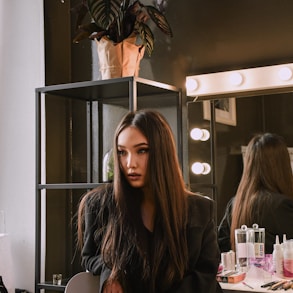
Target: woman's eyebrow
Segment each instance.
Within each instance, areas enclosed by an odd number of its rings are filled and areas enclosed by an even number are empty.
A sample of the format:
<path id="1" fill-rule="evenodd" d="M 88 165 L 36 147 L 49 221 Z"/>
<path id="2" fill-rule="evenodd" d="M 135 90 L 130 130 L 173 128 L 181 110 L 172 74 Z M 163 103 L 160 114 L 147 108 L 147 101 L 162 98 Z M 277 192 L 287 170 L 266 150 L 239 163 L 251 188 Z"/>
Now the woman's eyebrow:
<path id="1" fill-rule="evenodd" d="M 143 143 L 136 144 L 135 147 L 144 146 L 148 146 L 148 143 L 146 142 L 141 142 Z"/>
<path id="2" fill-rule="evenodd" d="M 146 142 L 140 142 L 142 143 L 135 144 L 133 147 L 148 146 L 148 143 Z M 125 146 L 119 144 L 116 146 L 123 148 L 125 148 Z"/>

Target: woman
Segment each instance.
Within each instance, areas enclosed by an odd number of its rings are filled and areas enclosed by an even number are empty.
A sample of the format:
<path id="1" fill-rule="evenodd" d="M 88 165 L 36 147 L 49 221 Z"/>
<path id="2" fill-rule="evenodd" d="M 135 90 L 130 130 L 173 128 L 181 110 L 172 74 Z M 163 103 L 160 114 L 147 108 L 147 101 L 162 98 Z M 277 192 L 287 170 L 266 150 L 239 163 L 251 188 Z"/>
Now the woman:
<path id="1" fill-rule="evenodd" d="M 98 188 L 87 194 L 80 203 L 78 233 L 80 245 L 82 249 L 82 263 L 85 268 L 94 274 L 100 275 L 100 292 L 106 293 L 157 292 L 161 293 L 215 292 L 220 289 L 215 278 L 219 262 L 219 253 L 216 232 L 213 219 L 213 201 L 207 198 L 199 195 L 192 194 L 186 190 L 177 157 L 175 144 L 170 127 L 162 115 L 157 112 L 149 110 L 128 113 L 122 120 L 115 133 L 113 150 L 114 160 L 114 183 Z"/>
<path id="2" fill-rule="evenodd" d="M 218 231 L 219 245 L 222 252 L 227 251 L 231 249 L 235 250 L 235 238 L 234 231 L 239 228 L 244 224 L 250 227 L 256 222 L 260 227 L 265 228 L 265 253 L 272 253 L 276 234 L 282 239 L 285 233 L 288 239 L 293 237 L 293 226 L 288 224 L 293 222 L 293 180 L 289 154 L 285 143 L 283 139 L 277 135 L 269 133 L 255 135 L 248 144 L 244 158 L 244 165 L 242 177 L 235 197 L 228 203 L 225 214 L 219 226 Z"/>

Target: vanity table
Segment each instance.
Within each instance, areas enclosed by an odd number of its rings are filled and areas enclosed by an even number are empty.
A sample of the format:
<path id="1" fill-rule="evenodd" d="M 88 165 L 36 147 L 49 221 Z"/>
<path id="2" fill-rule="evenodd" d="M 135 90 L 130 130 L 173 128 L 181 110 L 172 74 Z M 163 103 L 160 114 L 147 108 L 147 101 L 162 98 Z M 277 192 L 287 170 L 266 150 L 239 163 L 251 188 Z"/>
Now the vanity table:
<path id="1" fill-rule="evenodd" d="M 286 278 L 279 278 L 273 275 L 267 275 L 265 279 L 264 274 L 264 273 L 262 269 L 254 267 L 251 267 L 247 273 L 246 276 L 244 280 L 237 283 L 223 283 L 221 282 L 219 283 L 224 293 L 233 293 L 254 292 L 265 292 L 267 293 L 272 292 L 276 292 L 272 290 L 268 290 L 268 287 L 264 288 L 260 287 L 264 284 L 266 284 L 273 281 L 277 281 L 286 280 Z M 286 292 L 290 292 L 293 290 L 291 289 Z M 282 291 L 284 291 L 285 292 L 286 291 L 282 289 Z M 288 279 L 288 281 L 290 280 L 292 279 Z"/>
<path id="2" fill-rule="evenodd" d="M 233 283 L 220 283 L 221 287 L 222 288 L 224 293 L 233 293 L 252 292 L 275 292 L 267 290 L 267 288 L 263 288 L 259 287 L 263 284 L 263 282 L 251 281 L 243 281 L 247 284 L 253 288 L 250 288 L 242 283 L 242 282 L 231 284 Z"/>
<path id="3" fill-rule="evenodd" d="M 244 280 L 245 284 L 244 284 L 241 282 L 233 284 L 231 283 L 220 283 L 222 289 L 224 293 L 235 293 L 254 292 L 256 293 L 261 292 L 267 292 L 265 293 L 272 292 L 276 292 L 272 290 L 268 290 L 268 288 L 263 288 L 260 286 L 264 284 L 264 283 L 257 280 Z M 286 291 L 291 293 L 292 289 L 290 289 Z M 281 291 L 286 292 L 285 290 L 281 289 Z"/>

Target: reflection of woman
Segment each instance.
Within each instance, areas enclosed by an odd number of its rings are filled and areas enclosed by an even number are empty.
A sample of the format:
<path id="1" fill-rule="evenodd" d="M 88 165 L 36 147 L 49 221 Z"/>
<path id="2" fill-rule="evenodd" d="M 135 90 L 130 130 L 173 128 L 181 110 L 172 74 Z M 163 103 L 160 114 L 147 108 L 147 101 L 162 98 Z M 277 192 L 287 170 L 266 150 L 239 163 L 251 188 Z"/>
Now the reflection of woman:
<path id="1" fill-rule="evenodd" d="M 227 206 L 225 214 L 219 226 L 218 231 L 219 246 L 221 251 L 235 250 L 235 238 L 234 233 L 235 229 L 239 228 L 244 224 L 250 227 L 255 223 L 261 227 L 265 228 L 265 253 L 272 253 L 275 236 L 278 234 L 281 240 L 285 233 L 289 239 L 293 238 L 293 226 L 287 223 L 293 223 L 293 180 L 289 154 L 285 143 L 282 138 L 274 134 L 266 133 L 257 135 L 249 142 L 244 159 L 244 167 L 242 176 L 235 198 L 231 199 Z"/>
<path id="2" fill-rule="evenodd" d="M 79 209 L 79 243 L 82 249 L 82 262 L 85 268 L 94 274 L 99 274 L 101 282 L 100 292 L 113 292 L 117 293 L 128 292 L 151 293 L 158 292 L 179 293 L 199 292 L 206 293 L 220 290 L 215 278 L 219 262 L 219 253 L 215 228 L 213 220 L 213 201 L 205 197 L 191 193 L 185 189 L 184 183 L 177 157 L 175 145 L 171 130 L 163 116 L 154 111 L 140 111 L 127 114 L 118 127 L 115 134 L 113 151 L 114 159 L 114 181 L 90 192 L 82 199 Z"/>

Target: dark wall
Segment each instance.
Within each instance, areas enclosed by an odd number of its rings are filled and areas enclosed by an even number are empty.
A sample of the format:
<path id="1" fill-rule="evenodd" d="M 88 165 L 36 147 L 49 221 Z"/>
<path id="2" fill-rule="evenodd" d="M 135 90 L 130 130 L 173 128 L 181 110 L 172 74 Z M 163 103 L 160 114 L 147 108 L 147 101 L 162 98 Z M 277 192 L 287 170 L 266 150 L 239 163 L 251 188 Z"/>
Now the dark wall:
<path id="1" fill-rule="evenodd" d="M 182 87 L 187 75 L 242 68 L 275 64 L 293 61 L 293 22 L 292 18 L 293 4 L 292 0 L 283 0 L 277 4 L 275 0 L 241 1 L 223 1 L 189 0 L 177 1 L 167 0 L 166 15 L 173 30 L 174 37 L 170 39 L 155 29 L 155 48 L 151 58 L 146 56 L 142 62 L 140 76 L 168 83 Z M 45 5 L 46 73 L 46 84 L 86 80 L 91 79 L 91 53 L 90 46 L 92 42 L 87 40 L 77 44 L 71 43 L 76 18 L 74 14 L 70 12 L 70 8 L 76 5 L 81 0 L 62 1 L 52 1 L 46 0 Z"/>
<path id="2" fill-rule="evenodd" d="M 284 137 L 288 146 L 293 146 L 293 121 L 292 117 L 293 101 L 293 92 L 290 93 L 266 96 L 265 101 L 266 101 L 265 105 L 266 117 L 267 117 L 265 127 L 266 131 L 275 132 Z"/>
<path id="3" fill-rule="evenodd" d="M 293 1 L 287 0 L 277 3 L 271 0 L 267 1 L 213 1 L 195 0 L 175 1 L 169 0 L 166 12 L 174 31 L 174 37 L 170 40 L 158 39 L 151 61 L 155 79 L 174 84 L 181 87 L 186 75 L 266 65 L 293 61 L 293 23 L 291 15 L 293 7 Z"/>

